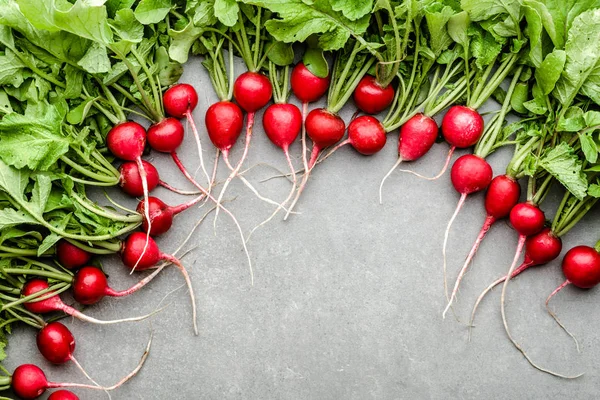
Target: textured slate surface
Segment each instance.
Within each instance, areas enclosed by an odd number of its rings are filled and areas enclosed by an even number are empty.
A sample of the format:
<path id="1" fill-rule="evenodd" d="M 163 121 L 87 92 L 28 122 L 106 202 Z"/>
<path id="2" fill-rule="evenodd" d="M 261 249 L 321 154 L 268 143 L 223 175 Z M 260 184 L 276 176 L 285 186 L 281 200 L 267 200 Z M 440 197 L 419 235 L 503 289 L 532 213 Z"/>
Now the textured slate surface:
<path id="1" fill-rule="evenodd" d="M 507 340 L 501 324 L 498 289 L 482 304 L 470 344 L 464 323 L 480 290 L 510 267 L 517 237 L 505 221 L 495 225 L 465 279 L 456 308 L 461 324 L 452 317 L 441 319 L 444 303 L 441 263 L 442 234 L 458 200 L 447 175 L 436 182 L 427 182 L 406 174 L 395 173 L 384 188 L 384 205 L 377 204 L 378 183 L 396 159 L 397 133 L 392 133 L 385 149 L 374 157 L 362 157 L 347 146 L 316 169 L 297 210 L 303 212 L 284 223 L 279 217 L 253 235 L 249 247 L 254 264 L 255 282 L 253 287 L 237 233 L 231 221 L 222 213 L 213 235 L 212 218 L 197 230 L 192 242 L 198 248 L 185 258 L 196 292 L 201 332 L 197 338 L 192 334 L 190 302 L 179 272 L 170 268 L 144 291 L 125 299 L 107 299 L 86 311 L 94 317 L 108 319 L 144 314 L 154 309 L 166 294 L 170 307 L 151 321 L 155 340 L 146 365 L 137 378 L 113 394 L 114 399 L 432 399 L 597 398 L 600 354 L 598 292 L 567 288 L 552 303 L 565 324 L 581 339 L 582 355 L 545 312 L 543 300 L 563 280 L 558 261 L 544 267 L 534 268 L 510 284 L 507 309 L 513 333 L 537 363 L 566 373 L 587 372 L 582 379 L 567 382 L 533 370 Z M 99 383 L 110 385 L 136 365 L 150 334 L 149 322 L 96 327 L 69 320 L 65 321 L 77 339 L 76 357 Z M 484 219 L 483 194 L 471 196 L 451 231 L 448 264 L 452 283 Z M 11 370 L 18 364 L 30 361 L 41 366 L 52 381 L 86 381 L 73 365 L 51 366 L 36 351 L 34 330 L 21 327 L 11 339 L 6 366 Z M 236 179 L 226 197 L 237 199 L 228 205 L 247 232 L 271 213 L 273 207 L 257 199 Z M 215 153 L 204 129 L 203 118 L 207 106 L 217 100 L 198 59 L 191 59 L 182 80 L 195 84 L 201 99 L 195 114 L 202 136 L 208 168 Z M 261 128 L 261 113 L 257 118 L 247 166 L 264 163 L 286 170 L 284 155 L 267 140 Z M 208 206 L 179 215 L 171 232 L 158 240 L 163 252 L 173 252 Z M 285 180 L 259 181 L 274 174 L 268 167 L 257 167 L 245 175 L 265 195 L 282 201 L 291 187 Z M 597 211 L 564 239 L 564 249 L 576 244 L 593 244 L 598 237 Z M 438 143 L 425 158 L 407 166 L 431 176 L 437 172 L 449 147 Z M 179 187 L 189 187 L 166 155 L 152 153 L 149 159 L 156 163 L 163 179 Z M 123 289 L 140 277 L 128 275 L 115 256 L 104 261 L 113 287 Z M 198 166 L 196 146 L 190 133 L 179 154 L 192 171 Z M 507 149 L 489 157 L 496 174 L 502 173 L 512 153 Z M 171 205 L 183 202 L 184 198 L 158 189 L 156 193 Z M 556 193 L 543 204 L 548 217 L 552 217 L 559 197 Z M 105 399 L 103 392 L 77 391 L 82 399 Z M 341 113 L 347 122 L 354 110 L 351 103 Z M 232 161 L 240 158 L 241 139 L 232 155 Z M 291 150 L 299 167 L 300 145 Z M 132 206 L 133 200 L 117 197 Z M 222 178 L 227 173 L 221 163 Z"/>

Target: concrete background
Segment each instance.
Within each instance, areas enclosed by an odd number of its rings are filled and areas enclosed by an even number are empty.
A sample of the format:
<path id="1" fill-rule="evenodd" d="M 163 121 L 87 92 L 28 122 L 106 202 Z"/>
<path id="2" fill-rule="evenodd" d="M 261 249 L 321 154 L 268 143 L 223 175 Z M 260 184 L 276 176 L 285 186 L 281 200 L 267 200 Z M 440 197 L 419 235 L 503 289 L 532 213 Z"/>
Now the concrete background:
<path id="1" fill-rule="evenodd" d="M 193 336 L 189 298 L 179 272 L 169 268 L 146 289 L 126 299 L 107 299 L 85 311 L 96 318 L 110 319 L 139 315 L 152 311 L 168 293 L 169 308 L 148 322 L 97 327 L 68 319 L 64 321 L 78 340 L 75 356 L 95 379 L 106 386 L 115 383 L 137 364 L 153 327 L 155 336 L 150 356 L 138 376 L 112 395 L 114 399 L 430 399 L 597 398 L 600 361 L 598 291 L 567 288 L 552 302 L 556 312 L 581 341 L 582 354 L 546 313 L 543 300 L 563 280 L 559 261 L 529 270 L 509 285 L 507 312 L 514 336 L 537 363 L 564 373 L 586 372 L 586 376 L 574 381 L 561 380 L 534 370 L 510 344 L 502 327 L 497 289 L 482 304 L 470 344 L 465 324 L 475 299 L 487 284 L 507 271 L 516 245 L 516 235 L 505 221 L 497 224 L 489 234 L 464 281 L 455 309 L 463 323 L 440 317 L 444 306 L 441 251 L 443 232 L 459 197 L 451 186 L 448 174 L 434 183 L 396 172 L 384 188 L 384 205 L 379 205 L 377 191 L 381 179 L 397 158 L 397 132 L 393 132 L 381 154 L 365 158 L 347 146 L 316 169 L 296 210 L 303 212 L 284 223 L 281 216 L 254 234 L 248 246 L 254 263 L 255 282 L 253 287 L 237 233 L 227 216 L 220 214 L 215 237 L 211 219 L 197 230 L 191 244 L 199 248 L 183 259 L 192 277 L 198 304 L 200 336 Z M 455 223 L 449 240 L 449 277 L 451 285 L 484 219 L 483 193 L 471 196 Z M 43 360 L 35 345 L 35 330 L 19 327 L 11 338 L 5 365 L 10 371 L 23 362 L 41 365 L 50 380 L 87 382 L 74 365 L 53 366 Z M 206 107 L 217 99 L 199 59 L 192 58 L 181 81 L 194 84 L 201 98 L 194 114 L 203 139 L 208 168 L 215 154 L 202 124 Z M 273 207 L 259 200 L 236 179 L 226 196 L 238 198 L 227 206 L 237 215 L 246 232 L 272 213 Z M 264 136 L 259 113 L 246 166 L 264 163 L 286 170 L 284 155 Z M 157 241 L 164 252 L 174 251 L 207 207 L 180 214 L 170 232 Z M 262 166 L 245 175 L 264 195 L 282 201 L 291 187 L 284 179 L 258 183 L 274 171 Z M 592 245 L 599 237 L 596 211 L 564 238 L 564 251 L 576 244 Z M 407 166 L 431 176 L 439 170 L 449 146 L 437 143 L 426 157 Z M 141 276 L 129 276 L 116 256 L 102 259 L 113 287 L 122 290 Z M 163 179 L 176 186 L 190 188 L 167 156 L 153 152 L 148 158 L 156 164 Z M 190 133 L 179 154 L 191 171 L 199 165 L 195 143 Z M 506 149 L 488 158 L 496 174 L 502 174 L 513 150 Z M 172 205 L 186 199 L 160 189 L 153 193 Z M 560 195 L 557 191 L 542 206 L 551 219 Z M 104 393 L 78 390 L 81 399 L 104 399 Z M 351 103 L 340 113 L 347 122 L 355 109 Z M 232 160 L 238 161 L 242 148 L 242 138 L 232 153 Z M 300 145 L 290 151 L 300 167 Z M 133 200 L 117 197 L 133 207 Z M 221 163 L 221 176 L 228 174 Z"/>

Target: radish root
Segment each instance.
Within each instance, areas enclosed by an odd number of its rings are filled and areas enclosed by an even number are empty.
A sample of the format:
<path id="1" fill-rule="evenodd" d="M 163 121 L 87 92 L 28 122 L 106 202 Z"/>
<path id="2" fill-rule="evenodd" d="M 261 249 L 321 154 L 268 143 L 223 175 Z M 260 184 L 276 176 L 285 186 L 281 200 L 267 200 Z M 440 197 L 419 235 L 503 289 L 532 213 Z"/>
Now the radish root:
<path id="1" fill-rule="evenodd" d="M 382 191 L 384 184 L 387 179 L 393 172 L 403 161 L 401 157 L 399 157 L 397 161 L 389 171 L 383 178 L 380 184 L 379 189 L 379 205 L 383 204 Z"/>
<path id="2" fill-rule="evenodd" d="M 550 308 L 549 306 L 549 302 L 551 299 L 553 297 L 565 287 L 571 283 L 568 279 L 555 289 L 548 297 L 545 302 L 546 309 L 550 315 L 563 330 L 572 338 L 575 343 L 578 353 L 580 353 L 580 348 L 579 343 L 577 339 L 564 325 Z"/>
<path id="3" fill-rule="evenodd" d="M 432 177 L 427 177 L 411 170 L 401 169 L 398 171 L 409 173 L 414 175 L 422 179 L 428 180 L 429 181 L 433 181 L 438 179 L 442 176 L 443 176 L 446 171 L 447 170 L 451 160 L 454 150 L 455 152 L 455 148 L 456 147 L 452 146 L 449 151 L 444 165 L 442 169 L 436 176 Z"/>

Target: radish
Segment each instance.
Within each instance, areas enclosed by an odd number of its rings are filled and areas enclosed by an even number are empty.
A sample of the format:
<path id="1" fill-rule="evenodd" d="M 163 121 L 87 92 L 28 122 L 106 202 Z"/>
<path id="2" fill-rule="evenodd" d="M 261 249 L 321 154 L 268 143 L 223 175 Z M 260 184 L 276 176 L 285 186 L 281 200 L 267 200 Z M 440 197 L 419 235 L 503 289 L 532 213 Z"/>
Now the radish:
<path id="1" fill-rule="evenodd" d="M 56 253 L 59 263 L 65 268 L 71 270 L 79 268 L 83 266 L 88 263 L 91 259 L 91 254 L 86 251 L 63 239 L 59 241 L 56 247 Z"/>
<path id="2" fill-rule="evenodd" d="M 390 106 L 394 99 L 395 93 L 394 89 L 390 83 L 384 87 L 372 76 L 366 76 L 361 79 L 354 91 L 353 97 L 356 105 L 360 110 L 368 114 L 378 114 Z"/>
<path id="3" fill-rule="evenodd" d="M 491 166 L 482 158 L 475 155 L 463 155 L 456 160 L 451 169 L 451 181 L 456 191 L 461 194 L 459 201 L 452 216 L 447 225 L 444 235 L 444 239 L 442 251 L 443 257 L 443 266 L 444 286 L 447 299 L 449 300 L 447 289 L 446 268 L 446 250 L 450 229 L 459 212 L 463 206 L 468 195 L 486 189 L 491 182 L 493 174 Z"/>
<path id="4" fill-rule="evenodd" d="M 154 239 L 141 232 L 134 232 L 128 236 L 123 245 L 121 253 L 121 257 L 124 265 L 133 271 L 138 270 L 142 271 L 152 268 L 162 260 L 168 261 L 176 266 L 180 271 L 184 277 L 189 291 L 192 304 L 192 314 L 194 331 L 197 336 L 198 334 L 195 297 L 192 284 L 188 273 L 186 269 L 176 257 L 161 252 Z"/>
<path id="5" fill-rule="evenodd" d="M 116 320 L 98 320 L 88 316 L 61 301 L 59 296 L 48 290 L 49 286 L 47 281 L 42 279 L 31 279 L 25 283 L 22 289 L 22 295 L 25 297 L 33 296 L 42 291 L 47 291 L 43 294 L 37 296 L 41 299 L 35 298 L 24 303 L 24 306 L 28 311 L 39 314 L 44 314 L 57 311 L 61 311 L 66 314 L 84 321 L 97 324 L 113 324 L 123 322 L 131 322 L 140 321 L 147 318 L 153 314 L 146 315 L 139 317 L 128 318 Z"/>
<path id="6" fill-rule="evenodd" d="M 150 211 L 149 213 L 151 224 L 145 218 L 142 223 L 142 229 L 147 232 L 152 236 L 158 236 L 168 231 L 172 225 L 174 216 L 184 211 L 206 198 L 203 194 L 188 202 L 177 206 L 170 206 L 165 203 L 156 197 L 150 196 L 148 200 L 150 207 Z M 145 216 L 145 202 L 139 201 L 136 211 Z"/>
<path id="7" fill-rule="evenodd" d="M 135 292 L 140 289 L 152 280 L 163 268 L 158 268 L 151 274 L 127 290 L 117 291 L 111 288 L 108 284 L 106 276 L 102 270 L 93 266 L 85 266 L 78 271 L 73 278 L 72 289 L 74 299 L 79 303 L 85 305 L 90 305 L 95 304 L 102 300 L 105 296 L 114 297 L 125 297 Z"/>
<path id="8" fill-rule="evenodd" d="M 380 204 L 382 204 L 382 189 L 385 182 L 395 169 L 404 161 L 414 161 L 420 158 L 428 152 L 438 138 L 438 126 L 434 119 L 420 112 L 412 117 L 405 123 L 401 126 L 400 130 L 398 146 L 398 160 L 381 181 L 379 191 Z"/>
<path id="9" fill-rule="evenodd" d="M 41 328 L 36 337 L 36 343 L 39 351 L 45 359 L 54 364 L 63 364 L 71 360 L 89 380 L 97 386 L 100 387 L 88 374 L 78 362 L 73 355 L 75 348 L 75 340 L 71 332 L 66 326 L 59 322 L 50 322 Z"/>
<path id="10" fill-rule="evenodd" d="M 146 144 L 146 130 L 139 124 L 133 121 L 129 121 L 114 126 L 109 132 L 106 139 L 109 150 L 118 158 L 128 161 L 135 161 L 138 167 L 138 171 L 142 184 L 144 201 L 146 205 L 145 209 L 146 213 L 145 218 L 151 224 L 149 213 L 149 205 L 148 198 L 149 194 L 147 174 L 141 158 Z"/>
<path id="11" fill-rule="evenodd" d="M 443 315 L 445 315 L 455 299 L 461 282 L 471 261 L 475 255 L 480 244 L 492 225 L 498 220 L 507 217 L 510 213 L 511 209 L 516 205 L 520 197 L 521 189 L 517 181 L 513 178 L 507 175 L 499 175 L 492 180 L 487 191 L 485 201 L 486 217 L 483 225 L 461 269 L 457 278 L 449 300 Z"/>
<path id="12" fill-rule="evenodd" d="M 291 88 L 295 96 L 303 103 L 303 109 L 306 103 L 307 104 L 318 100 L 326 93 L 330 83 L 330 76 L 327 70 L 326 76 L 316 76 L 302 61 L 293 68 L 291 75 Z"/>
<path id="13" fill-rule="evenodd" d="M 74 394 L 73 392 L 66 390 L 59 390 L 49 395 L 48 400 L 79 400 L 79 397 Z"/>
<path id="14" fill-rule="evenodd" d="M 574 247 L 567 252 L 564 257 L 562 263 L 562 270 L 566 280 L 553 291 L 548 297 L 545 303 L 548 312 L 567 334 L 572 337 L 579 352 L 579 345 L 577 340 L 573 334 L 565 327 L 555 314 L 549 307 L 549 301 L 559 292 L 565 287 L 571 284 L 581 289 L 589 289 L 594 287 L 600 283 L 600 255 L 597 250 L 592 247 L 582 245 Z"/>
<path id="15" fill-rule="evenodd" d="M 169 153 L 176 150 L 181 144 L 184 138 L 184 129 L 180 121 L 172 117 L 168 117 L 159 122 L 149 127 L 147 133 L 148 144 L 155 150 L 161 152 Z"/>
<path id="16" fill-rule="evenodd" d="M 267 77 L 259 72 L 247 71 L 239 76 L 235 81 L 233 87 L 233 96 L 242 109 L 247 112 L 246 119 L 246 143 L 241 157 L 235 167 L 229 163 L 228 153 L 223 153 L 225 162 L 229 167 L 231 171 L 222 188 L 217 199 L 217 205 L 220 205 L 226 190 L 231 181 L 237 176 L 247 156 L 252 136 L 252 130 L 254 122 L 255 113 L 266 105 L 271 99 L 273 93 L 271 83 Z M 220 206 L 216 211 L 215 216 L 215 223 L 220 210 Z"/>
<path id="17" fill-rule="evenodd" d="M 371 116 L 360 116 L 351 120 L 348 126 L 348 138 L 338 144 L 324 157 L 320 161 L 328 157 L 335 151 L 341 147 L 350 144 L 358 153 L 365 155 L 372 155 L 378 152 L 385 146 L 387 139 L 386 133 L 382 124 L 375 118 Z"/>
<path id="18" fill-rule="evenodd" d="M 121 187 L 124 192 L 133 197 L 140 197 L 144 195 L 144 188 L 138 165 L 136 162 L 124 162 L 120 167 L 120 178 L 119 182 Z M 146 175 L 148 191 L 151 191 L 159 185 L 160 181 L 158 172 L 152 164 L 146 161 L 142 160 L 142 164 Z"/>
<path id="19" fill-rule="evenodd" d="M 208 184 L 211 184 L 210 178 L 204 164 L 202 147 L 200 137 L 195 123 L 192 114 L 198 103 L 198 96 L 196 91 L 193 86 L 184 83 L 180 83 L 169 88 L 163 95 L 163 103 L 166 113 L 176 118 L 181 119 L 185 117 L 191 126 L 194 137 L 196 141 L 200 162 L 200 166 L 204 173 Z M 175 146 L 171 143 L 171 150 L 158 150 L 165 152 L 173 152 L 181 142 Z M 153 148 L 155 147 L 150 143 Z"/>

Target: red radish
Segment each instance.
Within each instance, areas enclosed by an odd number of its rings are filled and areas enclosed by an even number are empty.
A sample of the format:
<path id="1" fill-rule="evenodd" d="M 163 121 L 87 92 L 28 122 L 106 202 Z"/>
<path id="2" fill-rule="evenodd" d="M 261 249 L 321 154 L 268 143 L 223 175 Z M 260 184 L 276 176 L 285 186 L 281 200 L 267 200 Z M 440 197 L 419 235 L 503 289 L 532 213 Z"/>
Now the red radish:
<path id="1" fill-rule="evenodd" d="M 323 78 L 316 76 L 307 68 L 303 62 L 299 62 L 293 69 L 291 75 L 291 87 L 294 94 L 302 103 L 308 103 L 316 101 L 322 97 L 326 93 L 330 83 L 330 76 Z"/>
<path id="2" fill-rule="evenodd" d="M 48 398 L 48 400 L 79 400 L 79 397 L 74 394 L 73 392 L 66 390 L 59 390 L 57 391 L 52 393 Z"/>
<path id="3" fill-rule="evenodd" d="M 317 160 L 320 153 L 323 149 L 332 145 L 340 141 L 344 134 L 345 130 L 345 123 L 338 115 L 322 108 L 318 108 L 311 111 L 306 118 L 305 123 L 306 132 L 313 142 L 313 147 L 310 159 L 307 164 L 305 172 L 295 197 L 283 220 L 287 220 L 305 187 L 311 172 Z"/>
<path id="4" fill-rule="evenodd" d="M 12 376 L 12 381 L 11 385 L 14 392 L 19 398 L 26 400 L 35 399 L 42 395 L 47 389 L 57 388 L 74 387 L 100 390 L 104 390 L 104 388 L 96 386 L 72 383 L 61 383 L 49 382 L 41 369 L 35 365 L 31 364 L 23 364 L 16 368 Z"/>
<path id="5" fill-rule="evenodd" d="M 438 126 L 434 119 L 421 113 L 412 117 L 400 128 L 398 148 L 398 160 L 390 170 L 384 177 L 381 182 L 379 190 L 380 204 L 382 204 L 382 189 L 385 181 L 400 164 L 405 161 L 414 161 L 420 158 L 429 151 L 437 139 L 438 135 Z M 413 171 L 402 170 L 406 172 L 411 172 Z"/>
<path id="6" fill-rule="evenodd" d="M 512 209 L 517 203 L 519 199 L 521 190 L 520 186 L 515 179 L 507 175 L 498 175 L 491 182 L 486 193 L 485 206 L 487 216 L 474 244 L 469 253 L 460 271 L 456 281 L 449 301 L 443 313 L 444 317 L 457 295 L 460 284 L 466 272 L 469 265 L 476 253 L 480 244 L 491 227 L 497 220 L 507 217 Z"/>
<path id="7" fill-rule="evenodd" d="M 536 205 L 527 202 L 517 204 L 512 208 L 509 217 L 511 224 L 521 236 L 530 236 L 536 234 L 543 228 L 545 221 L 545 215 Z"/>
<path id="8" fill-rule="evenodd" d="M 73 278 L 72 289 L 74 299 L 79 303 L 85 305 L 90 305 L 95 304 L 102 300 L 105 296 L 114 297 L 125 297 L 135 292 L 140 289 L 152 280 L 163 268 L 159 268 L 150 275 L 128 289 L 121 291 L 117 291 L 108 286 L 107 278 L 102 270 L 93 266 L 85 266 L 78 271 Z"/>
<path id="9" fill-rule="evenodd" d="M 140 197 L 144 195 L 144 190 L 142 181 L 137 162 L 124 162 L 120 167 L 120 186 L 124 192 L 133 197 Z M 142 161 L 143 168 L 146 174 L 148 189 L 148 191 L 151 191 L 159 185 L 160 181 L 157 169 L 150 163 L 146 161 Z"/>
<path id="10" fill-rule="evenodd" d="M 134 232 L 128 236 L 123 245 L 121 255 L 122 260 L 125 266 L 132 270 L 139 270 L 141 271 L 149 269 L 157 265 L 162 260 L 168 261 L 176 266 L 183 275 L 189 290 L 192 303 L 192 311 L 194 331 L 197 336 L 198 334 L 195 297 L 192 284 L 188 273 L 186 269 L 176 257 L 161 252 L 157 244 L 152 238 L 141 232 Z"/>
<path id="11" fill-rule="evenodd" d="M 272 94 L 272 88 L 269 79 L 264 75 L 260 73 L 248 71 L 239 76 L 234 82 L 233 91 L 233 96 L 242 109 L 248 113 L 254 113 L 264 107 L 271 100 Z"/>
<path id="12" fill-rule="evenodd" d="M 266 106 L 271 99 L 273 93 L 271 83 L 265 75 L 256 72 L 248 71 L 239 76 L 234 82 L 233 91 L 233 95 L 236 101 L 247 114 L 246 119 L 246 141 L 242 157 L 234 168 L 229 162 L 228 156 L 224 153 L 224 160 L 232 171 L 225 182 L 217 199 L 217 205 L 220 205 L 226 190 L 231 181 L 236 177 L 247 156 L 252 136 L 252 130 L 254 122 L 255 112 Z M 218 207 L 215 214 L 215 224 L 220 211 L 220 207 Z M 251 185 L 244 180 L 244 183 L 252 189 Z"/>
<path id="13" fill-rule="evenodd" d="M 181 144 L 184 138 L 184 129 L 180 121 L 174 118 L 170 117 L 164 119 L 158 123 L 152 125 L 147 132 L 148 144 L 155 150 L 161 152 L 170 153 L 176 150 Z"/>
<path id="14" fill-rule="evenodd" d="M 441 127 L 444 138 L 451 146 L 444 165 L 441 171 L 434 177 L 424 179 L 431 180 L 435 180 L 439 178 L 444 174 L 448 167 L 452 156 L 456 148 L 462 149 L 470 147 L 476 144 L 483 134 L 484 128 L 484 121 L 480 114 L 473 108 L 462 106 L 453 106 L 445 114 L 442 121 Z"/>
<path id="15" fill-rule="evenodd" d="M 177 206 L 169 206 L 158 198 L 151 196 L 149 198 L 150 210 L 149 214 L 151 223 L 144 219 L 142 224 L 142 228 L 145 232 L 149 232 L 151 236 L 158 236 L 168 231 L 172 225 L 174 216 L 184 211 L 205 199 L 205 195 L 201 195 L 187 203 L 181 204 Z M 137 208 L 137 212 L 145 216 L 145 202 L 139 201 Z"/>
<path id="16" fill-rule="evenodd" d="M 380 151 L 385 146 L 387 139 L 386 133 L 381 123 L 376 118 L 369 116 L 360 116 L 349 123 L 348 128 L 348 137 L 347 141 L 355 148 L 355 150 L 364 155 L 372 155 Z"/>
<path id="17" fill-rule="evenodd" d="M 84 265 L 88 263 L 91 259 L 91 254 L 88 252 L 78 247 L 63 239 L 59 241 L 56 247 L 56 253 L 59 263 L 65 268 L 71 270 L 79 268 Z"/>
<path id="18" fill-rule="evenodd" d="M 355 90 L 353 96 L 356 106 L 362 111 L 368 114 L 378 114 L 390 106 L 394 98 L 395 92 L 391 84 L 383 87 L 378 83 L 375 77 L 366 75 L 362 78 Z"/>
<path id="19" fill-rule="evenodd" d="M 137 165 L 143 189 L 143 195 L 146 206 L 146 212 L 145 219 L 151 222 L 148 212 L 149 208 L 148 201 L 149 191 L 147 174 L 142 161 L 141 157 L 143 153 L 146 141 L 146 130 L 139 124 L 132 121 L 128 121 L 114 126 L 109 132 L 106 139 L 109 150 L 118 158 L 129 161 L 135 161 Z"/>
<path id="20" fill-rule="evenodd" d="M 465 202 L 468 195 L 482 190 L 487 188 L 492 180 L 493 174 L 492 168 L 483 158 L 473 155 L 468 154 L 458 158 L 453 165 L 451 171 L 451 181 L 456 191 L 461 194 L 459 201 L 444 233 L 444 239 L 442 252 L 443 256 L 443 272 L 445 293 L 448 300 L 450 300 L 447 289 L 446 268 L 446 250 L 450 229 L 454 221 Z"/>
<path id="21" fill-rule="evenodd" d="M 163 102 L 166 113 L 176 118 L 181 119 L 188 116 L 189 112 L 194 110 L 198 103 L 198 96 L 196 91 L 190 84 L 181 83 L 173 86 L 166 91 L 163 96 Z"/>
<path id="22" fill-rule="evenodd" d="M 28 311 L 39 314 L 44 314 L 57 311 L 61 311 L 66 314 L 87 322 L 99 324 L 111 324 L 123 322 L 131 322 L 140 321 L 147 318 L 153 314 L 138 317 L 115 320 L 100 320 L 90 317 L 67 305 L 61 300 L 59 296 L 50 291 L 39 296 L 42 298 L 49 296 L 42 300 L 35 299 L 24 303 L 24 306 Z M 33 295 L 41 291 L 49 289 L 48 281 L 40 279 L 32 279 L 25 283 L 22 289 L 22 295 L 25 297 Z"/>
<path id="23" fill-rule="evenodd" d="M 236 142 L 242 132 L 243 124 L 243 115 L 241 110 L 238 105 L 229 101 L 221 101 L 211 105 L 206 111 L 205 122 L 208 134 L 210 139 L 216 148 L 223 152 L 224 156 L 228 156 L 230 150 Z"/>
<path id="24" fill-rule="evenodd" d="M 185 117 L 191 126 L 194 137 L 196 141 L 200 163 L 200 167 L 204 173 L 208 184 L 211 184 L 210 178 L 204 164 L 202 147 L 200 137 L 194 120 L 192 114 L 198 103 L 198 96 L 196 91 L 192 85 L 181 83 L 173 86 L 166 91 L 163 96 L 163 103 L 166 113 L 174 117 L 181 119 Z M 174 152 L 181 142 L 179 144 L 171 143 L 171 151 L 159 150 L 165 152 Z M 151 146 L 154 147 L 151 142 Z"/>
<path id="25" fill-rule="evenodd" d="M 59 322 L 52 322 L 45 325 L 37 334 L 36 341 L 38 349 L 44 358 L 50 362 L 56 364 L 63 364 L 71 360 L 89 380 L 97 386 L 100 386 L 92 379 L 75 358 L 73 355 L 75 348 L 75 340 L 72 334 L 66 326 Z"/>
<path id="26" fill-rule="evenodd" d="M 574 247 L 567 252 L 564 257 L 562 263 L 562 270 L 566 280 L 551 293 L 546 300 L 545 304 L 548 312 L 555 320 L 574 340 L 579 352 L 579 345 L 574 335 L 563 325 L 555 314 L 549 307 L 549 301 L 560 291 L 565 287 L 570 284 L 582 289 L 589 289 L 594 287 L 600 283 L 600 254 L 592 247 L 582 245 Z"/>

